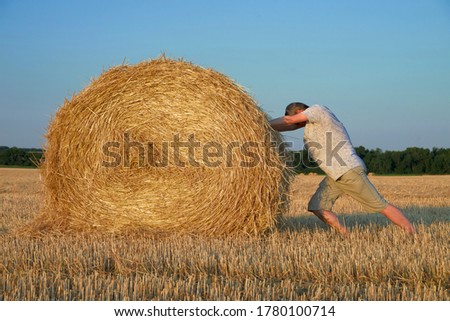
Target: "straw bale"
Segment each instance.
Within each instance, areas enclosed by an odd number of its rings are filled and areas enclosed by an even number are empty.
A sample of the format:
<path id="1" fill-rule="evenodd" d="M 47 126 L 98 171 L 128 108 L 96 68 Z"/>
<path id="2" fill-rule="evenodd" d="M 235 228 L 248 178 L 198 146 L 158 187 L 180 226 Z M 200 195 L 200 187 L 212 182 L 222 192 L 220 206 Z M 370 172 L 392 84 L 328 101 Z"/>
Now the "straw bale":
<path id="1" fill-rule="evenodd" d="M 45 158 L 40 168 L 45 187 L 45 205 L 34 225 L 38 230 L 123 232 L 136 231 L 196 233 L 210 235 L 224 235 L 237 232 L 258 234 L 274 227 L 279 217 L 288 205 L 287 194 L 290 173 L 277 149 L 270 147 L 270 140 L 280 143 L 282 138 L 269 127 L 266 116 L 244 89 L 222 74 L 184 61 L 163 57 L 133 65 L 120 65 L 107 70 L 80 92 L 64 102 L 53 118 L 46 135 Z"/>

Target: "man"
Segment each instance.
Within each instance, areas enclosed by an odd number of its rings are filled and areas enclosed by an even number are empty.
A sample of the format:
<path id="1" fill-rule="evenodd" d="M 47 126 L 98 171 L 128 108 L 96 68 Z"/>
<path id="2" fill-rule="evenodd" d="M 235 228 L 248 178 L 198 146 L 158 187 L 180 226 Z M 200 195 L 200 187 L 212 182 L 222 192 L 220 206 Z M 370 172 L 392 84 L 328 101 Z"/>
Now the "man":
<path id="1" fill-rule="evenodd" d="M 387 202 L 378 192 L 368 179 L 364 162 L 355 152 L 345 127 L 327 107 L 319 105 L 308 106 L 302 103 L 295 102 L 288 105 L 284 117 L 275 119 L 270 122 L 271 127 L 278 131 L 287 131 L 305 127 L 304 136 L 304 142 L 310 156 L 328 176 L 322 181 L 308 204 L 308 210 L 318 216 L 321 220 L 341 233 L 346 235 L 347 229 L 339 221 L 337 217 L 332 211 L 333 203 L 343 194 L 347 194 L 360 202 L 368 212 L 379 212 L 395 224 L 410 234 L 415 234 L 414 227 L 398 208 Z"/>

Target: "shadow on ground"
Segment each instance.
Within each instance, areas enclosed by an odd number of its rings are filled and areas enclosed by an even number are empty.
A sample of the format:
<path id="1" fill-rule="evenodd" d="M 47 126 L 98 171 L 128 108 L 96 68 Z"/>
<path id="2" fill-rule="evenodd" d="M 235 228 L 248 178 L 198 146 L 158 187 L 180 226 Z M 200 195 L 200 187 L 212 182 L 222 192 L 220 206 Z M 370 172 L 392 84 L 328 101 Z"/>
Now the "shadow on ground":
<path id="1" fill-rule="evenodd" d="M 437 223 L 450 223 L 450 207 L 411 207 L 402 209 L 402 210 L 409 220 L 415 225 L 421 225 L 428 226 Z M 295 231 L 297 232 L 305 230 L 313 231 L 314 230 L 328 230 L 329 228 L 312 213 L 310 214 L 300 214 L 297 216 L 291 216 L 283 217 L 280 222 L 279 229 L 281 231 Z M 339 221 L 345 224 L 349 229 L 356 228 L 363 228 L 373 226 L 384 227 L 392 223 L 380 213 L 355 213 L 353 214 L 338 214 Z"/>

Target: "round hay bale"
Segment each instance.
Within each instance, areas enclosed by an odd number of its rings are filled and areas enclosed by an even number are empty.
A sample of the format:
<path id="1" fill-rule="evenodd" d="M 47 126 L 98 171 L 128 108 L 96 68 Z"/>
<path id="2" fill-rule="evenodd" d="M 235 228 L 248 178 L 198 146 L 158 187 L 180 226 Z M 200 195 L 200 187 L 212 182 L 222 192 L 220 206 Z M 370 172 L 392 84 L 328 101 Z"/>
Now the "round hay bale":
<path id="1" fill-rule="evenodd" d="M 65 231 L 89 231 L 120 232 L 134 230 L 157 232 L 176 232 L 221 235 L 237 232 L 256 234 L 272 228 L 288 204 L 287 195 L 289 172 L 276 148 L 272 148 L 270 141 L 281 142 L 280 136 L 271 129 L 264 114 L 249 95 L 239 86 L 227 77 L 213 70 L 199 67 L 190 63 L 163 57 L 133 65 L 121 65 L 107 70 L 82 91 L 65 102 L 57 112 L 49 126 L 41 171 L 45 187 L 45 205 L 37 221 L 38 228 Z"/>

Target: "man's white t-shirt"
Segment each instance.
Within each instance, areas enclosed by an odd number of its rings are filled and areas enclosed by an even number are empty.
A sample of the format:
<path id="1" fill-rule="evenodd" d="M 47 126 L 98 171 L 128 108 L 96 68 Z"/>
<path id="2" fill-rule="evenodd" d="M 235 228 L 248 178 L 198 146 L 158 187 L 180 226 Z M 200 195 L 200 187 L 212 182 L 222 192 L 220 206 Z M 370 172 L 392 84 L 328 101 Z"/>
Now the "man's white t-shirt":
<path id="1" fill-rule="evenodd" d="M 317 162 L 321 169 L 334 180 L 336 180 L 351 169 L 360 166 L 366 170 L 364 163 L 360 157 L 355 152 L 348 134 L 344 126 L 337 118 L 327 107 L 319 105 L 314 105 L 304 110 L 303 114 L 307 116 L 308 120 L 305 126 L 304 135 L 304 144 L 308 151 L 310 157 Z"/>

